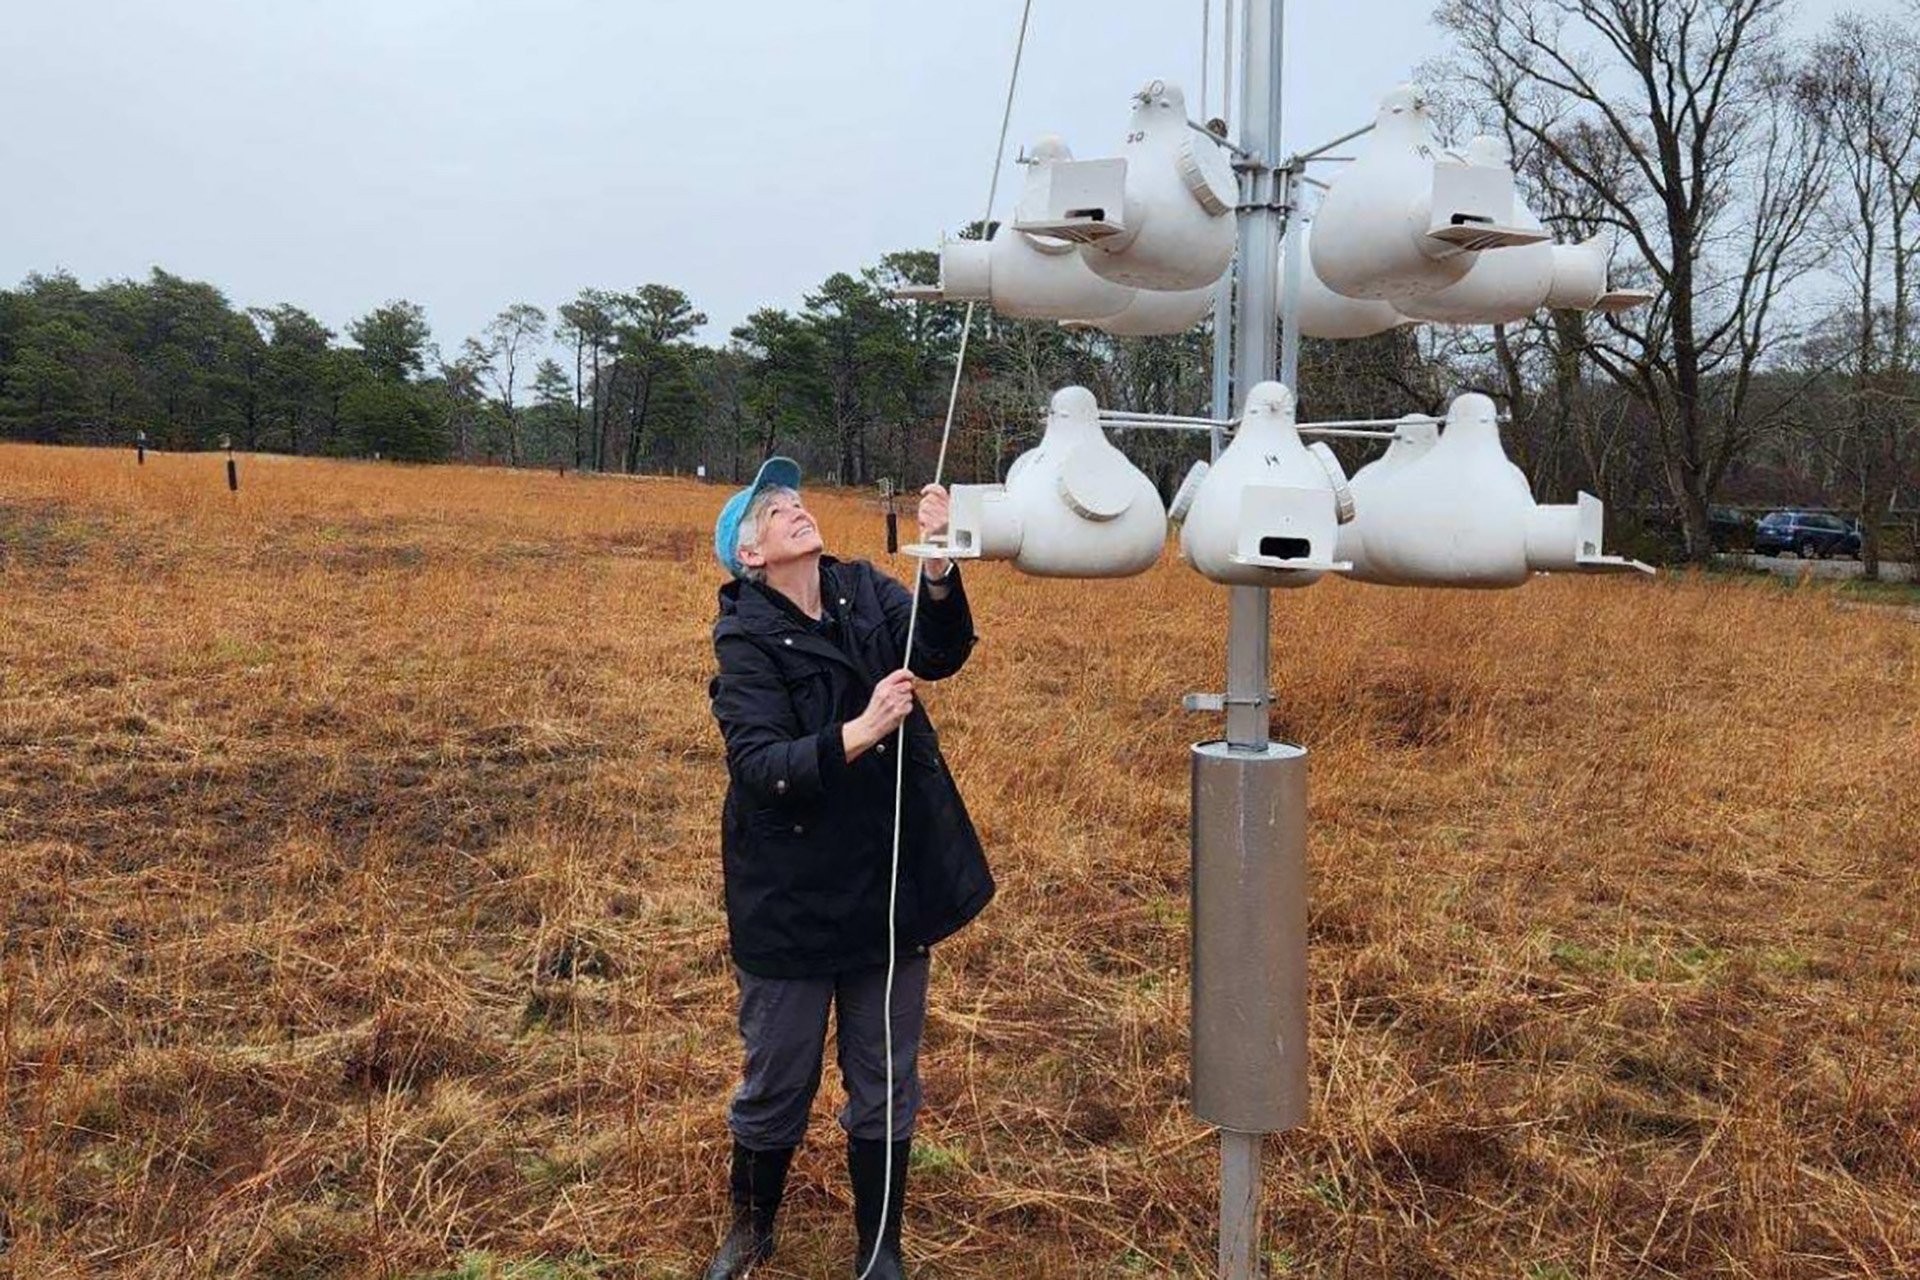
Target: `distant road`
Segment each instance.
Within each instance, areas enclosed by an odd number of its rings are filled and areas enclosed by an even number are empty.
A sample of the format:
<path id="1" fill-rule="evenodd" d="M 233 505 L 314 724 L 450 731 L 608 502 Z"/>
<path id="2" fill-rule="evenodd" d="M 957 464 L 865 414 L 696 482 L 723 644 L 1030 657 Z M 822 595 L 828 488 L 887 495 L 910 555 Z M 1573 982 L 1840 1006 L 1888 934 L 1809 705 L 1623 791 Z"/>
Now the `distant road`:
<path id="1" fill-rule="evenodd" d="M 1790 556 L 1770 556 L 1755 554 L 1721 556 L 1724 561 L 1786 577 L 1806 575 L 1821 579 L 1841 580 L 1859 577 L 1864 570 L 1861 562 L 1854 559 L 1827 559 L 1805 560 Z M 1881 561 L 1881 580 L 1892 582 L 1914 582 L 1914 564 Z"/>

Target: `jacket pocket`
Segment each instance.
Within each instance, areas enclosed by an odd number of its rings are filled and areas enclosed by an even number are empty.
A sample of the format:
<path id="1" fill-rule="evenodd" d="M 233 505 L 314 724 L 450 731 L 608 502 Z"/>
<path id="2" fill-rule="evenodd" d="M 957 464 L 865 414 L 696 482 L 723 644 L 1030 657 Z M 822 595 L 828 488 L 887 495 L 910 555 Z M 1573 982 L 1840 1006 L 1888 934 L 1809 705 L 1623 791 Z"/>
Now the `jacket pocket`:
<path id="1" fill-rule="evenodd" d="M 845 840 L 828 813 L 812 803 L 781 809 L 763 809 L 756 812 L 748 828 L 753 857 L 763 861 L 769 870 L 788 890 L 816 890 L 828 888 L 841 881 L 845 860 Z"/>

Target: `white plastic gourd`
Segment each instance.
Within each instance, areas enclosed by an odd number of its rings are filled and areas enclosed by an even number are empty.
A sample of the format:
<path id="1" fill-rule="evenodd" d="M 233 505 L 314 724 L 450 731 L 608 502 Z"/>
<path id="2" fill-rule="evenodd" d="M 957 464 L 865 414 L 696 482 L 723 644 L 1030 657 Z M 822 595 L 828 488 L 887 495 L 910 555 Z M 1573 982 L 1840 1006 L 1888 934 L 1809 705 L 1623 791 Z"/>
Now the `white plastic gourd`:
<path id="1" fill-rule="evenodd" d="M 1490 588 L 1520 586 L 1537 570 L 1650 571 L 1644 564 L 1601 554 L 1602 503 L 1584 492 L 1573 505 L 1536 505 L 1524 474 L 1507 459 L 1500 441 L 1495 406 L 1489 397 L 1473 393 L 1459 396 L 1449 408 L 1445 429 L 1434 444 L 1402 450 L 1396 461 L 1387 456 L 1355 475 L 1355 527 L 1340 546 L 1353 560 L 1353 577 L 1391 585 L 1423 584 Z"/>
<path id="2" fill-rule="evenodd" d="M 1177 85 L 1155 79 L 1137 93 L 1126 141 L 1120 158 L 1054 163 L 1042 174 L 1044 198 L 1023 206 L 1016 225 L 1022 231 L 1076 241 L 1087 265 L 1103 279 L 1141 289 L 1175 292 L 1208 288 L 1221 277 L 1233 255 L 1237 234 L 1235 212 L 1239 186 L 1221 148 L 1190 129 L 1183 92 Z"/>
<path id="3" fill-rule="evenodd" d="M 911 286 L 896 290 L 896 296 L 925 301 L 982 301 L 1007 318 L 1054 321 L 1097 328 L 1122 337 L 1167 335 L 1189 330 L 1209 314 L 1214 299 L 1211 288 L 1172 292 L 1138 289 L 1100 277 L 1091 269 L 1075 241 L 1020 229 L 1023 221 L 1046 218 L 1046 203 L 1055 189 L 1051 172 L 1054 166 L 1072 163 L 1071 151 L 1056 134 L 1038 137 L 1029 149 L 1026 189 L 1014 218 L 997 226 L 990 240 L 952 240 L 940 249 L 941 277 L 937 287 Z"/>
<path id="4" fill-rule="evenodd" d="M 1443 157 L 1435 141 L 1422 92 L 1404 84 L 1383 99 L 1373 130 L 1355 162 L 1334 179 L 1319 209 L 1311 256 L 1320 279 L 1335 292 L 1350 297 L 1395 301 L 1440 290 L 1461 281 L 1481 254 L 1548 239 L 1544 231 L 1514 225 L 1513 172 L 1504 165 L 1477 164 Z"/>
<path id="5" fill-rule="evenodd" d="M 1369 515 L 1379 506 L 1376 496 L 1389 478 L 1430 451 L 1439 439 L 1439 425 L 1425 415 L 1405 416 L 1395 427 L 1395 435 L 1382 456 L 1362 466 L 1354 473 L 1349 482 L 1355 510 L 1355 519 L 1340 526 L 1335 549 L 1336 558 L 1351 562 L 1349 576 L 1359 580 L 1379 583 L 1389 581 L 1373 564 L 1367 553 L 1365 538 Z"/>
<path id="6" fill-rule="evenodd" d="M 1015 460 L 1004 485 L 954 485 L 945 553 L 955 558 L 1010 560 L 1017 569 L 1036 576 L 1087 578 L 1125 577 L 1142 572 L 1157 562 L 1166 542 L 1166 514 L 1153 483 L 1104 436 L 1094 395 L 1083 387 L 1067 387 L 1053 395 L 1041 443 Z"/>
<path id="7" fill-rule="evenodd" d="M 1089 320 L 1121 312 L 1132 302 L 1134 291 L 1096 276 L 1079 256 L 1078 246 L 1068 241 L 1033 235 L 1002 221 L 989 240 L 951 240 L 940 246 L 941 278 L 938 292 L 914 295 L 948 301 L 985 301 L 999 314 L 1014 318 L 1045 320 Z M 1038 137 L 1032 145 L 1022 208 L 1045 196 L 1047 169 L 1054 164 L 1072 162 L 1071 149 L 1055 134 Z"/>
<path id="8" fill-rule="evenodd" d="M 1081 320 L 1120 312 L 1132 303 L 1134 291 L 1102 279 L 1087 268 L 1073 244 L 1047 243 L 1002 224 L 989 241 L 951 240 L 940 246 L 941 278 L 939 301 L 985 301 L 996 313 L 1010 318 L 1039 320 Z"/>
<path id="9" fill-rule="evenodd" d="M 1363 338 L 1382 333 L 1410 322 L 1392 303 L 1384 300 L 1347 297 L 1328 288 L 1315 271 L 1311 254 L 1312 227 L 1310 223 L 1300 234 L 1301 269 L 1296 311 L 1300 333 L 1305 337 L 1343 340 Z M 1279 258 L 1279 278 L 1284 289 L 1286 256 L 1284 249 Z"/>
<path id="10" fill-rule="evenodd" d="M 1294 394 L 1279 382 L 1262 382 L 1251 389 L 1234 440 L 1205 473 L 1196 470 L 1175 503 L 1185 513 L 1181 539 L 1182 556 L 1203 576 L 1227 584 L 1287 587 L 1311 585 L 1325 572 L 1348 567 L 1333 554 L 1343 509 L 1352 512 L 1345 480 L 1329 449 L 1308 449 L 1296 430 Z"/>
<path id="11" fill-rule="evenodd" d="M 1191 329 L 1212 313 L 1216 298 L 1217 286 L 1184 291 L 1132 290 L 1129 302 L 1119 312 L 1087 322 L 1092 326 L 1117 337 L 1141 337 L 1182 333 Z"/>
<path id="12" fill-rule="evenodd" d="M 1393 303 L 1402 313 L 1416 320 L 1453 324 L 1511 324 L 1527 318 L 1547 304 L 1556 269 L 1556 249 L 1544 227 L 1517 192 L 1512 198 L 1512 224 L 1542 234 L 1540 242 L 1474 254 L 1469 269 L 1458 282 L 1430 293 L 1409 295 Z M 1474 138 L 1464 150 L 1464 160 L 1471 165 L 1510 169 L 1510 151 L 1500 139 L 1483 136 Z"/>
<path id="13" fill-rule="evenodd" d="M 1608 258 L 1606 236 L 1599 234 L 1576 244 L 1554 246 L 1554 269 L 1546 302 L 1549 307 L 1572 309 L 1593 309 L 1606 293 Z"/>
<path id="14" fill-rule="evenodd" d="M 1302 336 L 1335 340 L 1368 337 L 1404 324 L 1434 323 L 1460 325 L 1514 324 L 1544 308 L 1616 311 L 1648 302 L 1654 295 L 1644 290 L 1607 288 L 1608 244 L 1602 235 L 1568 246 L 1544 240 L 1471 255 L 1473 263 L 1457 282 L 1435 291 L 1378 298 L 1350 297 L 1330 289 L 1315 270 L 1312 255 L 1312 225 L 1302 233 L 1302 268 L 1297 312 Z M 1506 166 L 1509 154 L 1503 141 L 1479 136 L 1465 148 L 1465 159 L 1478 166 Z M 1524 231 L 1548 234 L 1539 219 L 1516 193 L 1513 205 L 1513 225 Z M 1284 284 L 1286 258 L 1282 252 L 1279 271 Z"/>
<path id="15" fill-rule="evenodd" d="M 1608 278 L 1610 243 L 1604 232 L 1577 243 L 1554 246 L 1554 272 L 1545 305 L 1552 308 L 1607 312 L 1617 312 L 1650 302 L 1655 295 L 1649 290 L 1609 287 Z"/>
<path id="16" fill-rule="evenodd" d="M 1082 253 L 1097 275 L 1139 288 L 1162 290 L 1202 289 L 1216 282 L 1230 262 L 1236 243 L 1237 182 L 1221 148 L 1190 130 L 1182 89 L 1165 81 L 1153 81 L 1137 97 L 1122 157 L 1127 162 L 1122 232 L 1084 247 Z"/>

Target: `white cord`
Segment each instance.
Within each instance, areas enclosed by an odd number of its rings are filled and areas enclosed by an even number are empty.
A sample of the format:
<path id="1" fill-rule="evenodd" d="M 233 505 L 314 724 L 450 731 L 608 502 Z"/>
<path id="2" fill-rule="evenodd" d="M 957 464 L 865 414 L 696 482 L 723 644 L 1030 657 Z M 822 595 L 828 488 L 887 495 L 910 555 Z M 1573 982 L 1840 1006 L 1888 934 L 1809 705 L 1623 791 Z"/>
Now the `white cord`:
<path id="1" fill-rule="evenodd" d="M 1235 28 L 1234 13 L 1236 0 L 1222 0 L 1223 32 L 1222 63 L 1222 77 L 1223 83 L 1221 120 L 1234 121 L 1237 109 L 1234 99 L 1234 72 L 1237 59 L 1235 53 Z M 1244 6 L 1245 0 L 1238 0 Z"/>
<path id="2" fill-rule="evenodd" d="M 1211 15 L 1213 0 L 1201 0 L 1202 9 L 1201 30 L 1200 90 L 1198 100 L 1200 117 L 1203 123 L 1207 120 L 1209 79 L 1211 44 Z"/>
<path id="3" fill-rule="evenodd" d="M 883 1197 L 875 1229 L 873 1251 L 856 1280 L 866 1280 L 880 1256 L 890 1204 L 894 1148 L 894 1096 L 892 999 L 897 963 L 897 894 L 899 874 L 907 720 L 898 725 L 895 755 L 896 768 L 888 909 L 887 971 L 883 999 L 885 1074 L 885 1137 Z M 995 200 L 1033 0 L 1024 2 L 980 233 L 986 239 Z M 970 301 L 965 311 L 933 483 L 938 484 L 943 476 L 976 305 Z M 902 664 L 910 671 L 926 561 L 916 560 L 915 578 Z"/>

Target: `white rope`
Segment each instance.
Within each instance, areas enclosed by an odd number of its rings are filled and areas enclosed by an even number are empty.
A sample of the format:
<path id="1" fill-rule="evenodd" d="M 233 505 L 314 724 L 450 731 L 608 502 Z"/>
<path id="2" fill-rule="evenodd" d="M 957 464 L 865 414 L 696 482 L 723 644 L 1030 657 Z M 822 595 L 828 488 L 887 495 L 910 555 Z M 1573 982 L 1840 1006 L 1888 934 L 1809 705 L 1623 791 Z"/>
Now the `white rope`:
<path id="1" fill-rule="evenodd" d="M 1234 15 L 1236 0 L 1222 0 L 1223 32 L 1222 67 L 1223 86 L 1221 120 L 1235 121 L 1237 108 L 1233 98 L 1234 92 L 1234 72 L 1237 60 L 1235 52 L 1235 28 Z M 1239 0 L 1243 5 L 1246 0 Z"/>
<path id="2" fill-rule="evenodd" d="M 1202 0 L 1201 31 L 1200 90 L 1198 101 L 1200 117 L 1203 123 L 1208 119 L 1209 97 L 1208 93 L 1211 52 L 1211 17 L 1213 0 Z"/>
<path id="3" fill-rule="evenodd" d="M 875 1229 L 873 1251 L 857 1280 L 867 1280 L 880 1254 L 890 1205 L 894 1149 L 894 1071 L 892 1002 L 897 960 L 897 898 L 900 858 L 907 719 L 898 725 L 895 756 L 896 770 L 888 909 L 887 971 L 883 999 L 885 1078 L 885 1144 L 883 1197 Z M 1014 55 L 993 162 L 985 209 L 980 224 L 980 236 L 987 238 L 1000 175 L 1033 1 L 1024 0 Z M 975 303 L 969 302 L 964 314 L 933 483 L 942 482 L 975 311 Z M 915 578 L 902 663 L 910 671 L 925 571 L 925 560 L 916 560 Z"/>

